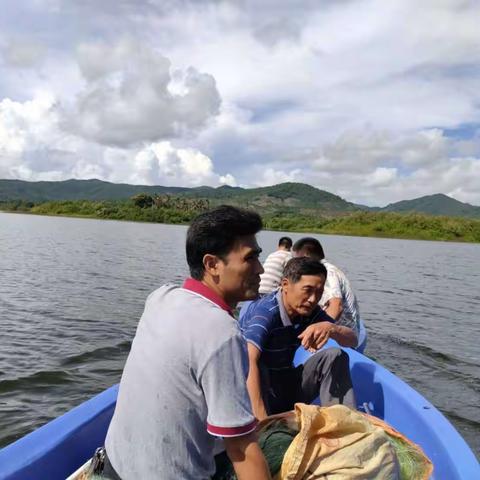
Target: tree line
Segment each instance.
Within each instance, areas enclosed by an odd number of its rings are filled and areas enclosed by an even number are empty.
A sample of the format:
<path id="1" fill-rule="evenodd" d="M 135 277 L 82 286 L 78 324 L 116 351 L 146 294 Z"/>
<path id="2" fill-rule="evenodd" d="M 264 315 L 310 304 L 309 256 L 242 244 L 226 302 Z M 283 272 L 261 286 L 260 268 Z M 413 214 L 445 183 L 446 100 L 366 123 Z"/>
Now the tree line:
<path id="1" fill-rule="evenodd" d="M 295 212 L 278 209 L 274 211 L 259 211 L 264 220 L 265 228 L 269 230 L 362 236 L 431 240 L 480 242 L 480 220 L 455 217 L 435 216 L 417 213 L 367 212 L 358 212 L 341 216 L 323 216 L 312 210 L 307 213 Z M 188 224 L 196 215 L 214 206 L 208 199 L 178 197 L 171 195 L 158 195 L 138 194 L 126 200 L 106 201 L 79 200 L 71 201 L 52 201 L 36 203 L 18 200 L 0 202 L 0 210 L 46 215 L 53 215 L 163 223 L 176 224 Z"/>

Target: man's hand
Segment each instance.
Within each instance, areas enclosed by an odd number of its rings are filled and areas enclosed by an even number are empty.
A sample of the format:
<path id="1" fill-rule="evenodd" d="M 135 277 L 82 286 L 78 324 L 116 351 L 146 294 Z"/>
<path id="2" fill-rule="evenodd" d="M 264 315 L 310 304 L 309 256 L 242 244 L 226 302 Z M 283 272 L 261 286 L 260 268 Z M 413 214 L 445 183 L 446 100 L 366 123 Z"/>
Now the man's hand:
<path id="1" fill-rule="evenodd" d="M 312 353 L 316 351 L 322 347 L 336 330 L 336 325 L 329 322 L 321 322 L 308 326 L 297 338 L 301 339 L 301 345 L 307 350 Z"/>

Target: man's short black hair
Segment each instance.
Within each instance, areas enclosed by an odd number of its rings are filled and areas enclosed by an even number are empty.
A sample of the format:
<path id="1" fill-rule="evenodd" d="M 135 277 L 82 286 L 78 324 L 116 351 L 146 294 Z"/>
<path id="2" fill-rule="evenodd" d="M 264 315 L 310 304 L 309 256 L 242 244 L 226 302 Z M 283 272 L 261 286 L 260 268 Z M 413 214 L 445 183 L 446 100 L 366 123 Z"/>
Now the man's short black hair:
<path id="1" fill-rule="evenodd" d="M 278 244 L 279 248 L 281 246 L 287 248 L 287 249 L 291 249 L 293 243 L 291 238 L 286 236 L 280 238 Z"/>
<path id="2" fill-rule="evenodd" d="M 316 238 L 310 237 L 304 237 L 295 242 L 293 246 L 293 251 L 296 252 L 301 251 L 308 256 L 313 258 L 317 260 L 321 260 L 325 258 L 324 252 L 322 247 L 320 243 Z"/>
<path id="3" fill-rule="evenodd" d="M 204 272 L 203 258 L 207 253 L 225 258 L 232 249 L 236 241 L 239 237 L 250 235 L 254 235 L 260 231 L 263 226 L 261 217 L 254 211 L 242 209 L 231 206 L 222 205 L 220 207 L 210 210 L 199 215 L 193 220 L 187 232 L 186 247 L 186 256 L 192 278 L 199 280 L 203 280 Z"/>
<path id="4" fill-rule="evenodd" d="M 283 278 L 286 278 L 293 283 L 297 283 L 303 275 L 309 275 L 322 276 L 327 277 L 327 272 L 326 268 L 323 264 L 316 260 L 312 258 L 308 257 L 296 257 L 289 260 L 284 269 Z"/>

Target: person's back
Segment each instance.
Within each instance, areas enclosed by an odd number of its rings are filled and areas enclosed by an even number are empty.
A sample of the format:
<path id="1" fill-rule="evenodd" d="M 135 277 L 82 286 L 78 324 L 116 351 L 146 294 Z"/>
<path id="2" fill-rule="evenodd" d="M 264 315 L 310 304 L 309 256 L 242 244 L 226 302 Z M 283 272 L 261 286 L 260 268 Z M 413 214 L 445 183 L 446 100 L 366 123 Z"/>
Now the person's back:
<path id="1" fill-rule="evenodd" d="M 323 248 L 318 240 L 312 237 L 305 237 L 298 240 L 293 247 L 296 256 L 305 256 L 313 258 L 321 262 L 327 268 L 327 277 L 323 294 L 319 303 L 322 308 L 339 324 L 350 328 L 354 330 L 358 338 L 360 325 L 360 315 L 357 298 L 344 272 L 334 265 L 326 260 Z"/>
<path id="2" fill-rule="evenodd" d="M 245 357 L 244 344 L 234 319 L 218 306 L 193 292 L 179 287 L 164 286 L 152 293 L 148 299 L 122 377 L 115 413 L 110 426 L 105 444 L 111 461 L 121 478 L 162 478 L 205 479 L 210 477 L 214 468 L 213 459 L 214 438 L 208 431 L 208 425 L 228 425 L 230 413 L 226 404 L 219 408 L 214 407 L 217 385 L 211 383 L 219 379 L 214 369 L 219 368 L 229 371 L 231 376 L 246 375 L 246 365 L 239 365 L 237 361 Z M 249 404 L 245 404 L 244 423 L 253 427 Z M 208 418 L 209 411 L 218 416 L 224 418 Z M 238 402 L 235 420 L 238 426 Z M 141 405 L 137 404 L 140 393 L 142 400 Z M 228 389 L 229 384 L 223 384 L 222 389 Z M 232 397 L 232 402 L 243 401 Z"/>
<path id="3" fill-rule="evenodd" d="M 259 294 L 264 295 L 270 293 L 279 287 L 285 265 L 292 257 L 291 251 L 292 241 L 289 237 L 282 237 L 279 241 L 278 249 L 274 252 L 268 255 L 263 265 L 264 273 L 260 275 L 261 280 L 259 290 Z"/>
<path id="4" fill-rule="evenodd" d="M 339 296 L 342 300 L 342 311 L 338 320 L 339 324 L 345 325 L 355 329 L 358 331 L 360 319 L 360 313 L 357 299 L 349 281 L 343 271 L 336 266 L 324 259 L 320 262 L 324 264 L 327 270 L 327 279 L 324 291 L 320 301 L 322 308 L 326 309 L 330 300 Z"/>

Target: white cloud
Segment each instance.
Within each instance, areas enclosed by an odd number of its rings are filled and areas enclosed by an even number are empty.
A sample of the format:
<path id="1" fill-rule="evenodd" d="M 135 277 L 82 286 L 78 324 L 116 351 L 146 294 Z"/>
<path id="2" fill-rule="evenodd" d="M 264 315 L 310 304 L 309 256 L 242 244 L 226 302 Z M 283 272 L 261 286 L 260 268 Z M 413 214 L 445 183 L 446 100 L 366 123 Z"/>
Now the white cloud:
<path id="1" fill-rule="evenodd" d="M 211 159 L 198 150 L 190 148 L 176 148 L 169 142 L 157 142 L 144 147 L 127 149 L 105 147 L 101 145 L 96 146 L 71 134 L 66 134 L 61 130 L 57 102 L 52 95 L 40 92 L 36 98 L 23 103 L 5 99 L 0 104 L 0 178 L 17 178 L 25 180 L 62 180 L 70 178 L 97 178 L 120 182 L 126 181 L 138 184 L 184 185 L 189 186 L 209 185 L 214 186 L 225 184 L 236 185 L 235 177 L 231 173 L 217 174 Z"/>
<path id="2" fill-rule="evenodd" d="M 303 179 L 301 174 L 301 170 L 297 169 L 292 170 L 287 172 L 273 167 L 267 167 L 263 172 L 259 172 L 259 176 L 257 180 L 254 180 L 253 184 L 257 186 L 267 186 L 276 184 L 280 183 L 291 182 L 297 182 L 301 178 Z"/>
<path id="3" fill-rule="evenodd" d="M 236 184 L 236 180 L 231 174 L 219 175 L 215 172 L 212 160 L 201 152 L 190 148 L 176 148 L 169 142 L 158 142 L 145 147 L 135 154 L 131 166 L 133 171 L 128 180 L 136 184 L 182 186 L 194 187 L 204 185 L 216 186 L 227 184 L 232 186 Z"/>
<path id="4" fill-rule="evenodd" d="M 0 145 L 0 176 L 28 178 L 97 176 L 109 180 L 195 185 L 197 180 L 207 184 L 265 185 L 285 181 L 303 181 L 358 202 L 377 205 L 437 192 L 451 194 L 460 200 L 479 205 L 480 111 L 480 11 L 473 2 L 458 0 L 400 0 L 302 1 L 174 1 L 63 1 L 33 2 L 27 6 L 8 0 L 2 6 L 6 14 L 0 21 Z M 56 92 L 49 105 L 41 107 L 38 91 Z M 29 22 L 7 22 L 5 18 L 29 18 Z M 42 112 L 35 121 L 30 111 L 34 107 Z"/>
<path id="5" fill-rule="evenodd" d="M 375 169 L 373 173 L 368 176 L 365 183 L 368 187 L 387 187 L 393 184 L 396 179 L 397 175 L 397 168 L 388 168 L 380 167 Z"/>
<path id="6" fill-rule="evenodd" d="M 137 184 L 156 184 L 174 186 L 199 186 L 204 185 L 217 186 L 223 184 L 236 185 L 235 179 L 231 174 L 219 175 L 215 173 L 213 163 L 209 157 L 198 151 L 193 149 L 174 148 L 170 142 L 166 141 L 152 144 L 139 151 L 134 158 L 135 173 L 130 177 L 130 181 Z"/>
<path id="7" fill-rule="evenodd" d="M 54 97 L 44 92 L 40 92 L 35 98 L 23 103 L 6 98 L 0 102 L 0 176 L 9 178 L 14 177 L 29 179 L 32 175 L 28 173 L 31 169 L 21 165 L 27 158 L 27 154 L 32 152 L 50 150 L 55 151 L 56 144 L 59 140 L 53 133 L 57 119 Z"/>
<path id="8" fill-rule="evenodd" d="M 98 143 L 125 147 L 145 141 L 154 141 L 181 136 L 204 126 L 209 119 L 217 114 L 220 104 L 220 100 L 213 77 L 189 67 L 182 75 L 183 94 L 174 94 L 169 88 L 171 80 L 170 61 L 165 57 L 152 49 L 143 46 L 133 41 L 125 40 L 114 46 L 100 44 L 80 46 L 78 55 L 80 68 L 87 82 L 86 87 L 79 93 L 73 106 L 65 109 L 65 128 L 71 132 Z"/>
<path id="9" fill-rule="evenodd" d="M 42 61 L 45 54 L 45 50 L 43 46 L 37 43 L 20 39 L 11 39 L 1 47 L 2 54 L 8 65 L 21 68 L 31 68 L 38 64 Z"/>

